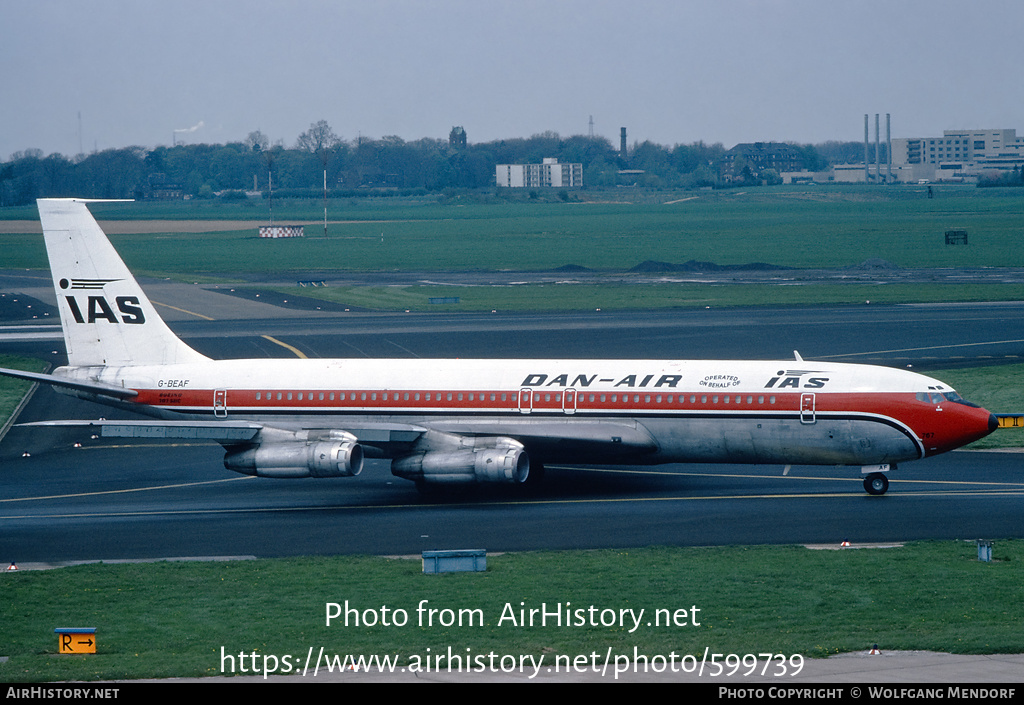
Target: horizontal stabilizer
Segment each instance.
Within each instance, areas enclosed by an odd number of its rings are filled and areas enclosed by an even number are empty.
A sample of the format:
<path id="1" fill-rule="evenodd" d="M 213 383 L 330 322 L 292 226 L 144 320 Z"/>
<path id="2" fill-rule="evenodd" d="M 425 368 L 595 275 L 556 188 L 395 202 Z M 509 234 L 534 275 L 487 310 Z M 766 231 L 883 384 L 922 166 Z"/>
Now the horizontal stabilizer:
<path id="1" fill-rule="evenodd" d="M 97 382 L 87 382 L 49 374 L 28 372 L 14 369 L 0 368 L 0 375 L 13 377 L 31 381 L 65 387 L 82 391 L 95 393 L 120 399 L 130 399 L 137 396 L 137 391 Z"/>

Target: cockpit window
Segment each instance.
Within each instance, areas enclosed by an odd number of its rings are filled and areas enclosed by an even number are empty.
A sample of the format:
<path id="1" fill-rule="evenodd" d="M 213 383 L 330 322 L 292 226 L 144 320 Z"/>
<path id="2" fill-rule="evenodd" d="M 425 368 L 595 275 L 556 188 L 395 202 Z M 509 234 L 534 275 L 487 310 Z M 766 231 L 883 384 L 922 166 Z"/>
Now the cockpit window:
<path id="1" fill-rule="evenodd" d="M 929 392 L 919 392 L 915 395 L 917 400 L 922 402 L 939 405 L 944 401 L 957 403 L 976 408 L 979 406 L 966 400 L 954 391 L 939 392 L 935 391 Z"/>
<path id="2" fill-rule="evenodd" d="M 975 408 L 981 408 L 977 405 L 966 400 L 954 391 L 943 392 L 943 396 L 949 401 Z"/>

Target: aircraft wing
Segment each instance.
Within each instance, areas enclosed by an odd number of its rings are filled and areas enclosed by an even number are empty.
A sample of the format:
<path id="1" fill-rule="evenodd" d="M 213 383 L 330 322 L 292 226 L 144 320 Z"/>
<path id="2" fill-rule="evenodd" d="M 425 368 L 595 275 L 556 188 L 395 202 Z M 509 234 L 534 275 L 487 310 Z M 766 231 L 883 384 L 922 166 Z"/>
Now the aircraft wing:
<path id="1" fill-rule="evenodd" d="M 244 421 L 207 422 L 203 421 L 123 420 L 54 420 L 18 424 L 19 427 L 77 427 L 98 429 L 100 437 L 132 438 L 200 439 L 228 443 L 236 443 L 252 441 L 264 426 L 261 424 Z"/>
<path id="2" fill-rule="evenodd" d="M 294 434 L 296 431 L 258 422 L 239 420 L 209 421 L 196 420 L 54 420 L 23 423 L 18 427 L 76 427 L 97 429 L 102 438 L 152 438 L 210 440 L 229 445 L 260 441 L 259 435 L 265 428 L 270 433 Z M 409 424 L 379 423 L 346 424 L 345 431 L 356 437 L 361 443 L 373 446 L 380 446 L 397 443 L 410 444 L 420 437 L 427 429 Z M 304 439 L 317 436 L 333 429 L 307 429 Z"/>
<path id="3" fill-rule="evenodd" d="M 431 428 L 455 434 L 469 436 L 505 436 L 514 438 L 527 446 L 551 448 L 560 447 L 567 450 L 577 443 L 582 447 L 602 448 L 610 452 L 638 453 L 655 452 L 658 448 L 657 442 L 643 425 L 634 421 L 624 420 L 609 421 L 578 419 L 527 418 L 519 417 L 512 419 L 502 419 L 499 423 L 492 420 L 457 419 L 430 422 Z"/>

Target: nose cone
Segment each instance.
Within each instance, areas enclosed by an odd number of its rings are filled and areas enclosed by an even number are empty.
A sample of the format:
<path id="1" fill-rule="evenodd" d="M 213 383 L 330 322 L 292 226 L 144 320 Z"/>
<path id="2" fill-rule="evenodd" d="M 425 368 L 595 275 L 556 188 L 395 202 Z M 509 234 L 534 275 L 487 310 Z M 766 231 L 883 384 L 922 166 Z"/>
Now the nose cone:
<path id="1" fill-rule="evenodd" d="M 988 435 L 998 428 L 998 418 L 986 409 L 953 402 L 942 404 L 942 420 L 937 426 L 931 442 L 925 437 L 926 455 L 934 455 L 950 451 L 972 443 Z"/>

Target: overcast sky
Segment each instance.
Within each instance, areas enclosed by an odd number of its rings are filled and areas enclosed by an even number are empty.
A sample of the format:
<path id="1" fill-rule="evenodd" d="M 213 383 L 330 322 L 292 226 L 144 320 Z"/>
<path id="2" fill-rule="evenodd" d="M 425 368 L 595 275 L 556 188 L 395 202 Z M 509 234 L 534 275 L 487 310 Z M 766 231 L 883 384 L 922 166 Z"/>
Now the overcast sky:
<path id="1" fill-rule="evenodd" d="M 28 147 L 66 154 L 136 145 L 171 145 L 177 129 L 179 142 L 239 142 L 255 129 L 290 147 L 314 121 L 325 119 L 342 139 L 396 135 L 405 139 L 446 138 L 453 125 L 464 125 L 471 144 L 553 130 L 563 135 L 587 134 L 591 115 L 595 132 L 618 144 L 619 127 L 627 126 L 629 142 L 651 140 L 662 144 L 783 140 L 805 143 L 863 139 L 863 114 L 880 114 L 891 113 L 893 137 L 932 136 L 954 128 L 1014 128 L 1024 135 L 1024 32 L 1023 0 L 509 0 L 87 0 L 0 0 L 0 67 L 0 160 Z"/>

